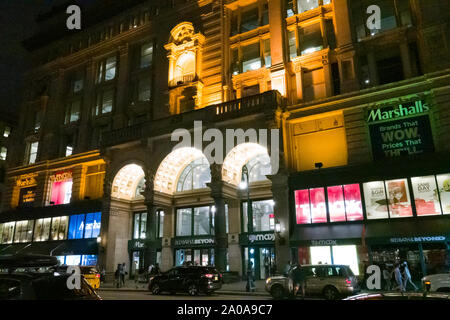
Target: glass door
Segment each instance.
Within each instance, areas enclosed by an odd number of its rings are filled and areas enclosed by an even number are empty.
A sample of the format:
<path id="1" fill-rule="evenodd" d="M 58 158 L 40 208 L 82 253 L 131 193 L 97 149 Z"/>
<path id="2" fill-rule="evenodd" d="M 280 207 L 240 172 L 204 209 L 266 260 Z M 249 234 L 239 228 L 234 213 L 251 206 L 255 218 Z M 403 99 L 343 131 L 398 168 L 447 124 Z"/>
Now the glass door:
<path id="1" fill-rule="evenodd" d="M 274 248 L 267 247 L 265 248 L 260 248 L 259 265 L 259 278 L 262 279 L 267 279 L 271 274 L 272 276 L 275 266 L 275 255 Z"/>

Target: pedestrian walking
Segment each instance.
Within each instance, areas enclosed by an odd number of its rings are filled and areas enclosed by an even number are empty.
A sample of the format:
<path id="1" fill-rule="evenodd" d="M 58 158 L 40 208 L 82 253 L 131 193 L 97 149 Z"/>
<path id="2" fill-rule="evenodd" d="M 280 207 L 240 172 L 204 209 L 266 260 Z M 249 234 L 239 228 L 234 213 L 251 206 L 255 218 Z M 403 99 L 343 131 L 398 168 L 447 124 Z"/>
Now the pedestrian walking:
<path id="1" fill-rule="evenodd" d="M 412 282 L 411 275 L 408 266 L 407 261 L 403 262 L 403 291 L 406 291 L 408 283 L 409 283 L 413 286 L 415 291 L 419 290 L 418 289 L 416 285 Z"/>
<path id="2" fill-rule="evenodd" d="M 402 292 L 403 292 L 403 282 L 402 275 L 400 269 L 400 263 L 396 262 L 394 268 L 393 272 L 395 278 L 396 286 L 394 289 L 394 290 L 398 290 Z"/>
<path id="3" fill-rule="evenodd" d="M 122 286 L 125 286 L 125 277 L 126 273 L 125 269 L 126 267 L 125 263 L 123 263 L 122 266 L 120 274 L 120 281 Z"/>
<path id="4" fill-rule="evenodd" d="M 122 265 L 120 264 L 119 263 L 115 272 L 115 283 L 117 288 L 120 288 L 121 286 L 121 271 Z"/>
<path id="5" fill-rule="evenodd" d="M 385 284 L 385 290 L 387 291 L 391 290 L 391 273 L 388 268 L 387 264 L 385 264 L 383 270 L 383 277 Z"/>
<path id="6" fill-rule="evenodd" d="M 306 269 L 301 267 L 299 264 L 297 267 L 293 269 L 293 271 L 292 275 L 294 284 L 295 293 L 297 296 L 300 291 L 303 299 L 305 298 L 306 288 Z"/>

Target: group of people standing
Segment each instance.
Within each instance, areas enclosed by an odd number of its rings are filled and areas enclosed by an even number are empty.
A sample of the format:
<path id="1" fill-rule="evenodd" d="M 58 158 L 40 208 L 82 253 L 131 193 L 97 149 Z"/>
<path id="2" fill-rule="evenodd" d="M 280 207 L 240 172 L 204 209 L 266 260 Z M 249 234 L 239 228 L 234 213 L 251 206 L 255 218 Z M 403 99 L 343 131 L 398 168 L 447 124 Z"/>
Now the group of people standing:
<path id="1" fill-rule="evenodd" d="M 125 263 L 121 263 L 123 264 L 118 264 L 117 268 L 115 272 L 115 284 L 117 288 L 119 288 L 125 285 L 125 275 L 127 274 L 126 270 L 126 266 Z"/>
<path id="2" fill-rule="evenodd" d="M 408 264 L 405 260 L 404 263 L 396 262 L 391 270 L 387 265 L 383 269 L 383 276 L 385 283 L 385 290 L 389 291 L 390 290 L 394 290 L 403 292 L 407 292 L 408 283 L 415 288 L 413 289 L 417 292 L 418 288 L 412 280 L 410 271 L 408 265 Z"/>

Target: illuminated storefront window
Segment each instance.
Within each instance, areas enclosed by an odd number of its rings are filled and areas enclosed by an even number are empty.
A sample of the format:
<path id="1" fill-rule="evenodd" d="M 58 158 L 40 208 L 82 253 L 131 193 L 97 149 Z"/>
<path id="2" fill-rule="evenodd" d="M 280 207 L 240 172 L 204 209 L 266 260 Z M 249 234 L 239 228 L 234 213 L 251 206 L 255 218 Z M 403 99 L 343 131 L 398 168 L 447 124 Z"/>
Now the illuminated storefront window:
<path id="1" fill-rule="evenodd" d="M 250 232 L 274 231 L 274 201 L 270 199 L 270 200 L 255 201 L 251 201 L 252 206 L 253 226 L 253 230 L 250 230 Z M 243 228 L 244 232 L 248 232 L 248 223 L 247 202 L 243 202 L 242 207 L 242 214 Z"/>
<path id="2" fill-rule="evenodd" d="M 32 237 L 34 224 L 34 220 L 23 220 L 25 221 L 20 221 L 16 222 L 15 234 L 14 235 L 14 243 L 28 242 L 32 242 Z"/>
<path id="3" fill-rule="evenodd" d="M 98 256 L 96 255 L 69 255 L 65 256 L 56 256 L 60 263 L 60 265 L 65 265 L 69 266 L 71 265 L 92 266 L 96 266 L 97 264 Z"/>
<path id="4" fill-rule="evenodd" d="M 442 175 L 437 175 L 436 177 L 438 184 L 439 195 L 442 207 L 443 213 L 446 214 L 450 214 L 450 174 L 440 174 Z"/>
<path id="5" fill-rule="evenodd" d="M 198 159 L 193 161 L 185 168 L 181 174 L 177 184 L 177 191 L 184 191 L 198 189 L 206 188 L 208 183 L 211 181 L 211 175 L 208 160 L 204 157 Z"/>
<path id="6" fill-rule="evenodd" d="M 0 243 L 3 244 L 10 244 L 13 242 L 13 238 L 15 227 L 15 222 L 10 222 L 6 223 L 0 224 Z"/>
<path id="7" fill-rule="evenodd" d="M 439 193 L 437 187 L 435 176 L 427 176 L 425 177 L 419 177 L 411 178 L 411 182 L 413 187 L 413 193 L 415 201 L 416 212 L 418 216 L 431 215 L 436 215 L 442 213 L 441 207 L 439 201 Z"/>
<path id="8" fill-rule="evenodd" d="M 214 210 L 212 206 L 206 206 L 202 207 L 177 209 L 176 226 L 176 236 L 187 236 L 210 235 L 214 235 L 214 224 L 213 220 L 214 216 Z"/>
<path id="9" fill-rule="evenodd" d="M 175 265 L 178 266 L 188 265 L 203 266 L 207 266 L 214 265 L 214 248 L 205 248 L 203 249 L 179 249 L 175 251 Z"/>
<path id="10" fill-rule="evenodd" d="M 36 220 L 34 235 L 33 241 L 48 241 L 50 236 L 50 232 L 51 218 L 46 218 L 44 219 L 40 219 Z"/>
<path id="11" fill-rule="evenodd" d="M 100 233 L 101 219 L 101 215 L 100 211 L 95 213 L 74 215 L 70 217 L 68 235 L 68 239 L 96 238 Z"/>
<path id="12" fill-rule="evenodd" d="M 70 203 L 72 191 L 72 171 L 65 171 L 67 172 L 57 173 L 50 177 L 51 185 L 51 197 L 50 201 L 52 205 L 66 204 Z"/>
<path id="13" fill-rule="evenodd" d="M 56 217 L 52 218 L 51 229 L 51 240 L 63 240 L 67 239 L 67 234 L 69 218 L 68 216 L 64 216 L 60 217 Z"/>
<path id="14" fill-rule="evenodd" d="M 351 269 L 355 275 L 359 275 L 359 270 L 357 249 L 357 245 L 342 245 L 338 246 L 310 246 L 310 260 L 313 265 L 318 264 L 327 265 L 325 264 L 344 265 L 348 265 Z"/>

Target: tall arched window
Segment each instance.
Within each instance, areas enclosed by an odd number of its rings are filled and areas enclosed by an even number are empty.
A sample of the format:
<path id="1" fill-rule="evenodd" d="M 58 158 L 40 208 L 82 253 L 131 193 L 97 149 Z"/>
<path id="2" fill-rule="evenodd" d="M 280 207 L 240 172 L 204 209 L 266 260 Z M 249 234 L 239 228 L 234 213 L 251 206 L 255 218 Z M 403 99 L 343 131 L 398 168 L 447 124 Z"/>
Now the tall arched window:
<path id="1" fill-rule="evenodd" d="M 195 54 L 192 52 L 184 52 L 177 60 L 175 66 L 173 79 L 175 83 L 183 82 L 182 83 L 190 82 L 194 79 L 195 75 Z"/>
<path id="2" fill-rule="evenodd" d="M 267 179 L 266 175 L 270 175 L 271 173 L 271 168 L 270 157 L 266 154 L 260 154 L 253 158 L 246 164 L 249 172 L 249 179 L 251 184 L 251 182 L 262 181 L 267 180 Z"/>
<path id="3" fill-rule="evenodd" d="M 211 176 L 210 171 L 209 164 L 206 158 L 202 157 L 193 161 L 185 167 L 178 180 L 177 187 L 177 191 L 184 191 L 205 188 L 208 186 L 205 184 L 211 181 Z"/>

